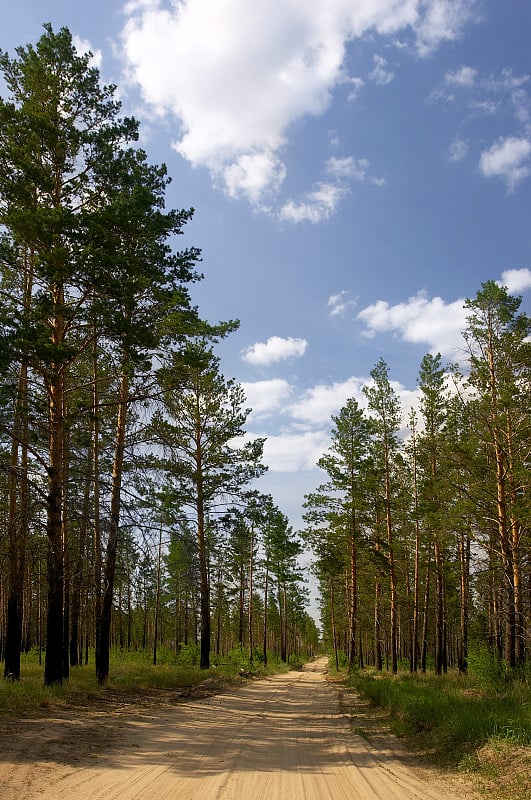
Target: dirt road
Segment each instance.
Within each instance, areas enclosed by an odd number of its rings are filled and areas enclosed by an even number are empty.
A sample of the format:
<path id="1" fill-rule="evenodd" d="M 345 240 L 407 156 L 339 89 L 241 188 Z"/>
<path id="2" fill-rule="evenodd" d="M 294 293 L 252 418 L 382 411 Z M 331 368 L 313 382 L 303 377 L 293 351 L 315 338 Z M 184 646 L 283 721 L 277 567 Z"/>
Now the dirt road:
<path id="1" fill-rule="evenodd" d="M 321 659 L 302 670 L 254 682 L 222 694 L 165 708 L 93 711 L 45 720 L 23 720 L 6 724 L 0 755 L 0 794 L 3 800 L 172 800 L 428 800 L 464 800 L 474 796 L 463 787 L 449 784 L 440 776 L 412 764 L 392 737 L 380 731 L 374 720 L 348 713 L 335 688 L 325 681 L 326 660 Z"/>

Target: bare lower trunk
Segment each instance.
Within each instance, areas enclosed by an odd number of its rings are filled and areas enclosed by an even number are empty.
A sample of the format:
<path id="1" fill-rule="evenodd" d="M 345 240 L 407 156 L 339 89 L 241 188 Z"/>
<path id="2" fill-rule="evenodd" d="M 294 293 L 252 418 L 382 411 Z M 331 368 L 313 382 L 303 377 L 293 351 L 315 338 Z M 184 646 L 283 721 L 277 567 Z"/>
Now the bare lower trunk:
<path id="1" fill-rule="evenodd" d="M 264 605 L 263 628 L 263 657 L 264 665 L 267 665 L 267 647 L 268 625 L 268 602 L 269 566 L 269 557 L 266 561 L 266 566 L 264 588 Z"/>
<path id="2" fill-rule="evenodd" d="M 381 633 L 381 616 L 380 609 L 381 587 L 381 583 L 377 579 L 375 587 L 374 618 L 374 629 L 375 651 L 375 663 L 376 669 L 381 671 L 383 667 Z"/>
<path id="3" fill-rule="evenodd" d="M 338 648 L 336 628 L 335 613 L 335 597 L 333 580 L 331 578 L 330 583 L 330 592 L 331 614 L 331 622 L 332 632 L 333 646 L 336 670 L 337 672 L 339 669 Z"/>
<path id="4" fill-rule="evenodd" d="M 88 476 L 85 482 L 85 488 L 83 506 L 83 515 L 81 520 L 76 562 L 72 582 L 72 596 L 70 613 L 71 619 L 70 642 L 70 666 L 79 666 L 82 662 L 82 654 L 80 628 L 81 602 L 81 596 L 83 580 L 83 573 L 85 558 L 85 551 L 87 535 L 90 504 L 90 480 Z"/>
<path id="5" fill-rule="evenodd" d="M 27 416 L 25 412 L 27 388 L 27 369 L 24 363 L 20 369 L 10 459 L 8 515 L 9 572 L 8 577 L 7 618 L 6 635 L 4 648 L 4 676 L 17 681 L 20 677 L 20 658 L 22 646 L 22 631 L 24 600 L 24 574 L 25 570 L 28 523 L 28 504 L 27 433 Z"/>
<path id="6" fill-rule="evenodd" d="M 436 607 L 435 612 L 435 671 L 438 676 L 446 671 L 447 657 L 446 649 L 445 610 L 445 592 L 444 569 L 444 561 L 442 549 L 437 534 L 434 548 L 435 558 Z"/>
<path id="7" fill-rule="evenodd" d="M 249 561 L 249 590 L 248 613 L 248 631 L 249 653 L 249 660 L 251 664 L 253 661 L 253 562 L 254 540 L 254 532 L 251 528 L 251 549 Z"/>
<path id="8" fill-rule="evenodd" d="M 350 585 L 351 593 L 350 598 L 349 621 L 349 641 L 348 654 L 349 666 L 353 667 L 355 662 L 356 656 L 357 624 L 357 552 L 355 536 L 355 530 L 353 529 L 351 538 L 350 557 Z"/>
<path id="9" fill-rule="evenodd" d="M 109 670 L 111 622 L 117 552 L 118 548 L 121 493 L 126 428 L 126 423 L 129 389 L 128 366 L 126 358 L 124 364 L 120 381 L 118 410 L 116 428 L 111 490 L 109 528 L 104 575 L 104 590 L 102 599 L 101 616 L 98 640 L 96 644 L 96 674 L 99 683 L 104 683 L 108 676 Z"/>
<path id="10" fill-rule="evenodd" d="M 468 668 L 468 617 L 469 595 L 470 550 L 470 539 L 465 533 L 461 532 L 459 542 L 460 572 L 460 638 L 458 652 L 458 668 L 460 673 L 466 673 Z"/>
<path id="11" fill-rule="evenodd" d="M 64 625 L 63 605 L 64 599 L 64 574 L 63 529 L 62 517 L 64 480 L 63 473 L 63 455 L 64 433 L 63 404 L 64 389 L 62 376 L 59 370 L 54 376 L 49 389 L 50 444 L 49 453 L 47 511 L 48 556 L 47 561 L 48 589 L 48 608 L 46 638 L 46 651 L 44 681 L 46 685 L 61 683 L 63 679 L 63 665 L 64 649 L 63 645 Z"/>
<path id="12" fill-rule="evenodd" d="M 421 669 L 422 673 L 426 673 L 427 663 L 428 633 L 429 613 L 429 604 L 431 575 L 431 551 L 429 548 L 426 568 L 425 589 L 424 593 L 423 616 L 423 622 L 421 640 L 421 652 L 420 656 L 421 660 Z"/>
<path id="13" fill-rule="evenodd" d="M 198 548 L 200 579 L 200 669 L 208 669 L 210 666 L 210 648 L 211 630 L 210 607 L 210 588 L 208 562 L 208 556 L 206 543 L 205 516 L 201 487 L 199 487 L 197 506 L 197 526 Z"/>

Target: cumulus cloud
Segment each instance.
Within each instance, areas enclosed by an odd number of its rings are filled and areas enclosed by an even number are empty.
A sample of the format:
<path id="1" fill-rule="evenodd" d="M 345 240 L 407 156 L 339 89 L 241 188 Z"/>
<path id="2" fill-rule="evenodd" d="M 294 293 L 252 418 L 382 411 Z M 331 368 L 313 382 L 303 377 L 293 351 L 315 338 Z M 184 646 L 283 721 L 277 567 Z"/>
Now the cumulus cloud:
<path id="1" fill-rule="evenodd" d="M 420 18 L 416 26 L 417 50 L 421 56 L 425 56 L 432 52 L 445 40 L 454 40 L 458 38 L 464 24 L 475 17 L 475 3 L 468 0 L 435 0 L 426 4 L 424 13 Z"/>
<path id="2" fill-rule="evenodd" d="M 305 195 L 301 201 L 289 200 L 282 205 L 277 213 L 278 219 L 295 223 L 307 222 L 318 223 L 328 218 L 334 213 L 342 199 L 350 193 L 350 181 L 367 181 L 376 187 L 385 185 L 385 179 L 369 175 L 370 164 L 368 160 L 363 158 L 357 159 L 351 155 L 346 157 L 331 157 L 326 163 L 326 171 L 328 180 L 319 183 L 315 189 Z"/>
<path id="3" fill-rule="evenodd" d="M 362 390 L 373 381 L 369 376 L 358 375 L 330 383 L 322 382 L 302 390 L 281 379 L 242 384 L 258 419 L 281 409 L 284 430 L 268 436 L 264 449 L 264 459 L 272 472 L 295 472 L 312 469 L 330 445 L 330 431 L 332 420 L 352 397 L 363 409 L 367 410 L 367 400 Z M 461 332 L 465 329 L 467 312 L 464 298 L 447 303 L 439 297 L 430 299 L 420 292 L 405 302 L 392 305 L 382 300 L 362 310 L 357 317 L 366 324 L 366 335 L 391 332 L 405 341 L 427 345 L 433 354 L 438 352 L 451 359 L 468 358 Z M 409 389 L 391 377 L 391 387 L 399 399 L 402 411 L 402 434 L 406 436 L 410 409 L 419 407 L 420 389 Z M 531 268 L 505 270 L 497 284 L 506 286 L 509 292 L 515 294 L 531 289 Z M 330 306 L 341 301 L 347 295 L 344 291 L 330 297 Z M 248 438 L 265 435 L 254 431 Z M 447 389 L 452 392 L 452 384 L 448 382 Z"/>
<path id="4" fill-rule="evenodd" d="M 449 71 L 445 74 L 441 83 L 433 89 L 430 95 L 430 99 L 435 101 L 454 102 L 459 98 L 458 92 L 463 92 L 471 111 L 475 112 L 492 113 L 500 107 L 500 100 L 507 99 L 516 106 L 520 104 L 526 94 L 524 87 L 530 80 L 530 75 L 515 75 L 511 69 L 504 69 L 498 74 L 482 74 L 475 68 L 468 65 L 463 65 L 457 69 Z"/>
<path id="5" fill-rule="evenodd" d="M 314 386 L 301 393 L 300 397 L 289 405 L 288 410 L 295 423 L 303 427 L 313 428 L 325 426 L 329 427 L 331 423 L 331 417 L 337 415 L 349 399 L 355 399 L 361 408 L 367 409 L 367 400 L 363 392 L 363 387 L 371 384 L 372 378 L 364 376 L 352 376 L 343 381 L 334 382 L 330 384 L 321 383 Z M 404 427 L 411 407 L 418 403 L 418 390 L 409 390 L 399 382 L 391 380 L 390 382 L 400 401 L 403 412 Z"/>
<path id="6" fill-rule="evenodd" d="M 332 157 L 327 162 L 327 169 L 328 173 L 338 179 L 347 178 L 353 178 L 359 180 L 364 180 L 367 174 L 369 163 L 366 159 L 356 159 L 351 156 L 349 157 L 338 158 Z"/>
<path id="7" fill-rule="evenodd" d="M 278 212 L 278 218 L 282 221 L 296 223 L 309 222 L 315 224 L 327 219 L 334 213 L 339 203 L 348 194 L 348 190 L 340 184 L 323 182 L 316 189 L 306 195 L 302 201 L 298 202 L 291 199 L 282 205 Z"/>
<path id="8" fill-rule="evenodd" d="M 461 98 L 465 98 L 466 112 L 462 124 L 466 124 L 479 117 L 513 116 L 516 134 L 500 138 L 493 144 L 482 152 L 479 159 L 479 170 L 486 177 L 498 177 L 505 181 L 508 191 L 513 192 L 519 182 L 531 173 L 531 100 L 526 85 L 531 81 L 531 76 L 526 74 L 518 75 L 508 68 L 504 69 L 499 74 L 482 74 L 472 66 L 464 65 L 455 70 L 447 72 L 442 81 L 430 94 L 430 100 L 456 104 Z M 447 159 L 450 163 L 462 160 L 469 147 L 461 137 L 457 137 L 447 150 Z"/>
<path id="9" fill-rule="evenodd" d="M 263 152 L 254 154 L 245 154 L 239 157 L 223 171 L 223 179 L 226 192 L 231 198 L 246 197 L 253 203 L 257 205 L 261 202 L 265 192 L 277 191 L 283 182 L 286 174 L 285 165 L 272 153 Z"/>
<path id="10" fill-rule="evenodd" d="M 342 181 L 346 191 L 349 182 L 353 180 L 362 181 L 366 180 L 370 183 L 377 186 L 383 186 L 386 180 L 369 174 L 370 164 L 368 160 L 364 158 L 358 159 L 352 156 L 347 157 L 338 158 L 332 157 L 326 163 L 326 167 L 327 173 L 333 177 L 340 187 Z"/>
<path id="11" fill-rule="evenodd" d="M 496 282 L 501 286 L 505 286 L 510 294 L 519 294 L 531 288 L 531 269 L 527 268 L 522 268 L 520 269 L 509 269 L 503 272 L 502 271 L 501 281 Z"/>
<path id="12" fill-rule="evenodd" d="M 464 328 L 466 316 L 462 298 L 447 304 L 440 296 L 429 299 L 424 292 L 420 292 L 405 302 L 391 305 L 386 301 L 380 300 L 359 312 L 357 318 L 366 324 L 365 334 L 370 337 L 383 332 L 393 332 L 405 341 L 417 344 L 426 344 L 433 354 L 439 352 L 445 356 L 456 357 L 462 345 L 460 331 Z"/>
<path id="13" fill-rule="evenodd" d="M 345 289 L 331 296 L 330 296 L 327 302 L 327 305 L 330 310 L 330 316 L 340 316 L 346 313 L 349 308 L 353 308 L 356 304 L 356 300 L 350 298 L 349 293 Z"/>
<path id="14" fill-rule="evenodd" d="M 246 397 L 246 402 L 252 409 L 253 417 L 264 417 L 276 412 L 284 406 L 291 393 L 292 388 L 286 380 L 280 379 L 267 380 L 252 382 L 243 382 L 241 385 Z"/>
<path id="15" fill-rule="evenodd" d="M 509 192 L 513 192 L 517 184 L 531 173 L 531 142 L 526 138 L 509 137 L 499 140 L 481 154 L 479 165 L 480 171 L 487 177 L 499 177 L 505 181 Z"/>
<path id="16" fill-rule="evenodd" d="M 330 445 L 330 436 L 328 430 L 298 432 L 268 436 L 264 445 L 264 463 L 268 465 L 270 471 L 279 472 L 296 472 L 313 468 Z"/>
<path id="17" fill-rule="evenodd" d="M 301 394 L 300 398 L 290 406 L 290 413 L 298 421 L 307 425 L 320 425 L 329 423 L 332 414 L 337 414 L 349 398 L 355 398 L 362 405 L 367 405 L 361 388 L 369 381 L 367 377 L 351 377 L 344 381 L 335 382 L 331 384 L 319 384 L 310 388 Z"/>
<path id="18" fill-rule="evenodd" d="M 95 50 L 91 45 L 90 41 L 82 38 L 77 35 L 73 35 L 72 38 L 73 44 L 77 52 L 81 55 L 92 54 L 90 61 L 90 66 L 101 69 L 103 59 L 101 50 Z"/>
<path id="19" fill-rule="evenodd" d="M 297 472 L 314 468 L 320 458 L 330 446 L 330 430 L 332 423 L 331 416 L 336 416 L 349 398 L 355 398 L 362 408 L 367 408 L 367 402 L 362 390 L 363 386 L 371 384 L 370 378 L 352 377 L 344 381 L 328 385 L 323 384 L 313 387 L 302 394 L 300 399 L 288 409 L 294 421 L 290 428 L 273 435 L 259 432 L 245 435 L 250 440 L 257 436 L 266 437 L 263 460 L 268 466 L 270 472 Z M 410 409 L 419 405 L 419 389 L 409 390 L 399 383 L 391 380 L 391 385 L 400 400 L 402 411 L 402 425 L 405 433 Z M 297 430 L 297 421 L 303 429 Z"/>
<path id="20" fill-rule="evenodd" d="M 471 88 L 475 86 L 476 80 L 478 73 L 476 69 L 468 66 L 461 66 L 458 70 L 447 72 L 444 78 L 444 81 L 447 85 L 462 88 Z"/>
<path id="21" fill-rule="evenodd" d="M 446 357 L 458 359 L 464 354 L 462 332 L 466 325 L 467 312 L 464 306 L 465 300 L 461 298 L 449 303 L 438 297 L 428 298 L 425 292 L 421 291 L 406 301 L 392 305 L 382 299 L 358 312 L 357 319 L 365 324 L 365 335 L 371 338 L 380 333 L 391 332 L 404 341 L 428 346 L 432 354 L 440 353 Z M 531 288 L 531 270 L 527 268 L 505 270 L 497 284 L 506 286 L 510 293 L 519 293 Z"/>
<path id="22" fill-rule="evenodd" d="M 302 391 L 295 401 L 289 402 L 288 398 L 296 393 L 296 388 L 281 381 L 264 381 L 253 384 L 243 384 L 244 389 L 249 391 L 249 397 L 267 398 L 263 404 L 264 416 L 277 407 L 282 407 L 284 428 L 274 434 L 261 432 L 258 426 L 255 431 L 246 433 L 244 439 L 249 441 L 257 437 L 266 438 L 264 449 L 264 461 L 268 466 L 270 472 L 298 472 L 314 468 L 320 458 L 330 445 L 330 430 L 332 426 L 332 416 L 336 416 L 349 399 L 354 398 L 361 408 L 367 409 L 367 401 L 362 388 L 372 383 L 371 377 L 351 376 L 345 380 L 329 384 L 321 383 Z M 391 380 L 391 386 L 400 401 L 402 412 L 402 429 L 405 436 L 411 408 L 418 406 L 420 394 L 418 388 L 410 390 L 397 381 Z M 253 414 L 251 420 L 260 418 Z"/>
<path id="23" fill-rule="evenodd" d="M 232 197 L 244 197 L 259 207 L 267 193 L 277 193 L 286 175 L 283 151 L 294 122 L 310 115 L 322 115 L 332 102 L 333 90 L 346 80 L 345 56 L 347 44 L 373 31 L 393 41 L 398 33 L 409 36 L 420 56 L 432 52 L 443 40 L 455 38 L 470 18 L 471 0 L 339 0 L 279 4 L 273 14 L 268 0 L 170 0 L 131 0 L 125 7 L 126 20 L 122 33 L 123 56 L 129 80 L 139 86 L 144 101 L 157 113 L 175 121 L 174 149 L 193 165 L 208 168 L 214 182 Z M 293 202 L 284 207 L 283 219 L 317 221 L 331 214 L 344 194 L 335 186 L 323 185 L 301 204 Z M 389 74 L 382 60 L 376 62 L 375 71 L 382 79 Z M 353 93 L 362 85 L 357 77 L 350 82 Z"/>
<path id="24" fill-rule="evenodd" d="M 242 354 L 242 359 L 247 362 L 256 365 L 264 366 L 287 359 L 302 357 L 307 349 L 307 341 L 302 338 L 294 338 L 292 337 L 284 338 L 276 336 L 272 336 L 264 343 L 258 342 L 245 349 Z"/>
<path id="25" fill-rule="evenodd" d="M 385 58 L 377 54 L 373 56 L 375 66 L 369 75 L 369 78 L 379 85 L 382 86 L 389 84 L 394 78 L 394 72 L 388 68 L 388 63 Z"/>

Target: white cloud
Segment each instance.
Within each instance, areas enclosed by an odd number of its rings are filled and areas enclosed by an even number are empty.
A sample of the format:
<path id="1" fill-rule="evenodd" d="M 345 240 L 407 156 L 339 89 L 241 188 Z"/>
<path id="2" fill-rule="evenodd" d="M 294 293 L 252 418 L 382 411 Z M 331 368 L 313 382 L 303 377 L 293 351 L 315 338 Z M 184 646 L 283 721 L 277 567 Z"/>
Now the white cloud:
<path id="1" fill-rule="evenodd" d="M 457 69 L 446 73 L 441 84 L 434 89 L 430 96 L 434 100 L 455 101 L 457 96 L 451 91 L 468 90 L 473 90 L 481 95 L 480 99 L 471 100 L 471 107 L 490 109 L 499 107 L 498 102 L 493 100 L 485 100 L 485 95 L 492 95 L 500 97 L 513 97 L 515 104 L 522 98 L 523 87 L 529 82 L 530 76 L 526 74 L 522 75 L 514 75 L 511 69 L 504 69 L 497 75 L 492 74 L 486 75 L 481 73 L 475 68 L 467 65 L 463 65 Z"/>
<path id="2" fill-rule="evenodd" d="M 321 425 L 329 423 L 332 414 L 337 414 L 349 398 L 355 398 L 362 406 L 367 405 L 361 388 L 369 381 L 367 377 L 351 377 L 346 380 L 329 384 L 319 384 L 305 391 L 298 400 L 290 405 L 290 414 L 297 420 L 307 425 Z"/>
<path id="3" fill-rule="evenodd" d="M 359 180 L 364 180 L 367 174 L 369 163 L 366 159 L 356 159 L 351 156 L 349 157 L 337 158 L 333 157 L 328 160 L 326 166 L 328 173 L 334 177 L 340 179 L 353 178 Z"/>
<path id="4" fill-rule="evenodd" d="M 295 223 L 309 222 L 318 223 L 328 218 L 334 213 L 342 199 L 350 193 L 349 182 L 354 180 L 359 181 L 366 181 L 377 186 L 385 185 L 385 179 L 369 176 L 368 172 L 370 165 L 367 159 L 357 159 L 352 156 L 347 157 L 332 157 L 326 161 L 326 174 L 332 179 L 320 182 L 313 191 L 306 194 L 301 202 L 297 202 L 291 199 L 284 203 L 277 213 L 278 219 Z"/>
<path id="5" fill-rule="evenodd" d="M 354 399 L 362 409 L 367 409 L 367 400 L 363 392 L 363 387 L 371 384 L 372 378 L 361 376 L 351 376 L 345 380 L 327 384 L 318 384 L 304 391 L 297 401 L 290 404 L 287 410 L 294 420 L 303 426 L 312 427 L 329 427 L 331 423 L 331 417 L 336 416 L 345 405 L 349 399 Z M 401 383 L 391 380 L 391 385 L 400 400 L 403 411 L 404 427 L 411 407 L 418 403 L 418 390 L 408 390 Z"/>
<path id="6" fill-rule="evenodd" d="M 348 79 L 348 84 L 350 88 L 348 95 L 348 100 L 353 101 L 357 99 L 361 90 L 364 85 L 364 81 L 359 77 L 352 77 Z"/>
<path id="7" fill-rule="evenodd" d="M 253 417 L 262 417 L 267 416 L 277 411 L 283 407 L 291 393 L 292 388 L 286 380 L 280 379 L 267 380 L 252 382 L 243 382 L 241 385 L 246 397 L 246 402 L 252 409 Z"/>
<path id="8" fill-rule="evenodd" d="M 270 472 L 299 472 L 313 469 L 319 459 L 330 446 L 330 432 L 332 425 L 332 416 L 336 416 L 351 398 L 355 399 L 361 408 L 367 410 L 367 400 L 363 392 L 363 387 L 371 383 L 370 377 L 352 376 L 344 381 L 330 384 L 318 384 L 302 392 L 296 402 L 285 403 L 287 396 L 296 390 L 287 384 L 275 386 L 275 381 L 265 381 L 254 384 L 243 384 L 244 388 L 251 386 L 251 392 L 260 392 L 263 386 L 266 395 L 272 398 L 271 411 L 275 403 L 283 408 L 286 428 L 277 433 L 265 433 L 259 429 L 246 433 L 244 440 L 249 441 L 257 437 L 265 438 L 263 462 L 268 465 Z M 399 382 L 391 380 L 391 386 L 400 401 L 402 412 L 402 430 L 405 436 L 411 407 L 418 407 L 419 397 L 419 389 L 409 390 Z"/>
<path id="9" fill-rule="evenodd" d="M 429 300 L 424 292 L 420 292 L 405 302 L 391 305 L 386 301 L 380 300 L 359 312 L 357 318 L 366 324 L 366 336 L 372 337 L 377 333 L 393 331 L 405 341 L 417 344 L 426 344 L 433 354 L 439 352 L 445 356 L 456 358 L 462 345 L 460 331 L 464 328 L 466 316 L 462 298 L 448 304 L 438 296 Z"/>
<path id="10" fill-rule="evenodd" d="M 366 324 L 365 335 L 371 338 L 378 334 L 392 332 L 402 340 L 410 343 L 427 345 L 432 354 L 440 353 L 447 358 L 460 360 L 464 353 L 464 342 L 462 333 L 466 325 L 467 311 L 464 306 L 465 300 L 461 298 L 449 303 L 438 297 L 428 298 L 425 292 L 421 291 L 406 301 L 392 305 L 381 299 L 360 311 L 355 318 Z M 510 293 L 519 293 L 531 289 L 531 268 L 509 269 L 503 272 L 498 285 L 506 286 Z"/>
<path id="11" fill-rule="evenodd" d="M 243 351 L 242 358 L 246 362 L 257 365 L 267 365 L 287 359 L 302 357 L 306 350 L 308 342 L 302 338 L 283 338 L 276 336 L 272 336 L 265 343 L 257 342 Z"/>
<path id="12" fill-rule="evenodd" d="M 315 224 L 329 218 L 335 211 L 340 202 L 348 193 L 348 189 L 341 184 L 323 182 L 313 191 L 307 194 L 302 202 L 296 202 L 291 199 L 282 205 L 278 212 L 278 219 L 294 223 L 309 222 Z"/>
<path id="13" fill-rule="evenodd" d="M 527 138 L 508 137 L 501 139 L 481 154 L 479 165 L 481 172 L 487 177 L 499 177 L 505 180 L 509 192 L 513 191 L 518 183 L 529 175 L 531 171 L 530 157 L 531 153 L 531 143 Z"/>
<path id="14" fill-rule="evenodd" d="M 509 192 L 513 192 L 517 184 L 531 173 L 531 100 L 526 85 L 531 80 L 531 76 L 526 74 L 516 75 L 508 67 L 497 74 L 484 75 L 471 66 L 464 65 L 455 70 L 446 73 L 443 80 L 428 96 L 431 101 L 457 104 L 458 100 L 464 96 L 466 105 L 466 113 L 462 123 L 469 123 L 478 117 L 513 116 L 516 134 L 500 138 L 489 148 L 484 149 L 480 156 L 479 163 L 480 172 L 487 177 L 500 177 L 505 181 Z M 447 160 L 452 162 L 461 161 L 468 147 L 461 137 L 457 137 L 447 151 Z"/>
<path id="15" fill-rule="evenodd" d="M 349 293 L 345 290 L 343 290 L 338 293 L 330 296 L 326 305 L 330 308 L 330 316 L 339 316 L 344 314 L 350 308 L 354 308 L 357 302 L 349 297 Z"/>
<path id="16" fill-rule="evenodd" d="M 387 68 L 388 63 L 385 58 L 377 54 L 376 53 L 373 57 L 375 65 L 374 68 L 369 75 L 369 78 L 379 85 L 382 86 L 389 84 L 394 78 L 394 72 Z"/>
<path id="17" fill-rule="evenodd" d="M 472 100 L 469 106 L 470 118 L 488 116 L 492 116 L 498 112 L 500 108 L 500 103 L 495 100 Z"/>
<path id="18" fill-rule="evenodd" d="M 416 26 L 417 42 L 417 50 L 421 56 L 426 56 L 435 50 L 441 42 L 458 38 L 465 23 L 474 18 L 475 10 L 475 0 L 434 0 L 425 4 L 425 12 Z"/>
<path id="19" fill-rule="evenodd" d="M 72 40 L 74 47 L 79 55 L 85 55 L 91 52 L 92 56 L 89 63 L 91 67 L 94 67 L 100 69 L 102 65 L 102 50 L 95 50 L 91 45 L 90 41 L 82 38 L 76 35 L 72 35 Z"/>
<path id="20" fill-rule="evenodd" d="M 284 180 L 286 173 L 285 165 L 272 153 L 245 154 L 237 158 L 235 162 L 225 168 L 221 174 L 226 193 L 231 197 L 246 196 L 252 203 L 258 204 L 266 191 L 277 191 Z"/>
<path id="21" fill-rule="evenodd" d="M 449 163 L 457 163 L 461 161 L 466 157 L 468 150 L 468 144 L 461 139 L 455 139 L 450 146 L 448 150 L 447 156 Z"/>
<path id="22" fill-rule="evenodd" d="M 501 286 L 505 286 L 510 294 L 519 294 L 531 288 L 531 269 L 527 268 L 523 268 L 521 269 L 509 269 L 503 272 L 502 271 L 501 281 L 496 282 Z"/>
<path id="23" fill-rule="evenodd" d="M 310 115 L 322 115 L 332 102 L 333 89 L 345 80 L 345 56 L 347 43 L 374 31 L 393 40 L 398 33 L 412 33 L 419 53 L 426 56 L 443 40 L 455 38 L 470 18 L 471 0 L 344 0 L 277 3 L 273 14 L 269 0 L 171 0 L 132 0 L 125 5 L 126 20 L 122 33 L 123 55 L 129 79 L 139 85 L 145 103 L 175 121 L 174 148 L 193 165 L 208 168 L 216 184 L 233 197 L 243 196 L 259 206 L 264 193 L 278 191 L 286 171 L 281 155 L 294 122 Z M 324 186 L 301 204 L 291 203 L 284 208 L 283 219 L 319 221 L 332 213 L 343 194 L 335 187 Z M 360 79 L 351 79 L 354 92 L 360 87 Z"/>
<path id="24" fill-rule="evenodd" d="M 530 133 L 531 105 L 531 101 L 526 91 L 522 88 L 517 88 L 512 92 L 511 97 L 515 112 L 515 115 L 517 119 L 524 127 Z"/>
<path id="25" fill-rule="evenodd" d="M 450 71 L 446 73 L 444 80 L 447 85 L 454 86 L 460 88 L 471 88 L 475 86 L 476 80 L 478 74 L 476 69 L 468 66 L 463 66 L 454 71 Z"/>
<path id="26" fill-rule="evenodd" d="M 530 76 L 525 74 L 523 75 L 515 76 L 511 68 L 506 68 L 502 70 L 500 77 L 497 77 L 492 75 L 487 78 L 485 82 L 486 88 L 494 92 L 511 92 L 527 83 L 530 79 Z"/>
<path id="27" fill-rule="evenodd" d="M 316 466 L 317 462 L 330 445 L 330 436 L 327 430 L 309 431 L 301 433 L 290 433 L 268 436 L 264 445 L 264 455 L 263 460 L 272 472 L 296 472 L 311 469 Z"/>

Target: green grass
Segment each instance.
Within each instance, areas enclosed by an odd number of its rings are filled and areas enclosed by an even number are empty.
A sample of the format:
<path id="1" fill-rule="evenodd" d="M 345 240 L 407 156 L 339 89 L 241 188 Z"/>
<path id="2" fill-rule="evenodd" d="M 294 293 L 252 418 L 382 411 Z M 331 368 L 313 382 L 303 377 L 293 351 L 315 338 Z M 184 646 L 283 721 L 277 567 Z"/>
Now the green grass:
<path id="1" fill-rule="evenodd" d="M 257 657 L 251 664 L 245 651 L 236 650 L 223 657 L 212 657 L 212 667 L 208 670 L 200 670 L 198 666 L 199 655 L 197 646 L 182 647 L 179 654 L 164 648 L 159 650 L 156 667 L 152 663 L 152 652 L 111 650 L 109 679 L 103 687 L 97 683 L 92 654 L 88 664 L 71 669 L 69 679 L 60 686 L 45 687 L 43 681 L 43 664 L 39 664 L 36 652 L 21 656 L 21 681 L 0 680 L 0 715 L 23 716 L 46 713 L 50 710 L 79 703 L 103 701 L 113 696 L 129 694 L 140 698 L 148 693 L 151 701 L 156 702 L 155 692 L 171 691 L 180 692 L 191 690 L 206 681 L 212 686 L 214 682 L 222 684 L 245 678 L 261 676 L 287 670 L 296 666 L 284 664 L 271 656 L 266 667 Z"/>
<path id="2" fill-rule="evenodd" d="M 503 741 L 515 746 L 531 746 L 531 689 L 526 679 L 512 680 L 480 670 L 474 671 L 472 658 L 470 675 L 464 676 L 453 673 L 438 677 L 432 674 L 412 676 L 408 674 L 391 675 L 366 671 L 349 676 L 348 681 L 365 698 L 389 712 L 394 730 L 417 744 L 439 763 L 454 765 L 467 762 L 478 749 L 490 742 Z"/>

